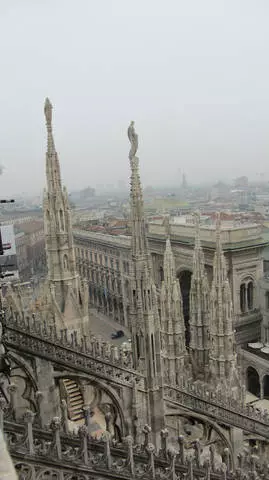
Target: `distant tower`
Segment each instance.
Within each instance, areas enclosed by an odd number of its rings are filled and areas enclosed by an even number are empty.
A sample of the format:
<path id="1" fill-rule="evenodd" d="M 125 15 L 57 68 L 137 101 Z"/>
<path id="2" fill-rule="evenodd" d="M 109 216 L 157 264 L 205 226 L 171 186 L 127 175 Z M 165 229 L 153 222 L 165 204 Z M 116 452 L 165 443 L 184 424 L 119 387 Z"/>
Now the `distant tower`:
<path id="1" fill-rule="evenodd" d="M 174 258 L 169 237 L 166 242 L 166 247 L 164 257 L 164 279 L 162 282 L 160 297 L 161 311 L 161 322 L 162 356 L 164 365 L 163 372 L 165 378 L 167 378 L 170 384 L 178 384 L 183 376 L 187 355 L 185 343 L 185 326 L 183 312 L 183 306 L 181 292 L 179 282 L 176 276 Z"/>
<path id="2" fill-rule="evenodd" d="M 134 128 L 134 122 L 132 122 L 128 129 L 128 137 L 131 144 L 129 156 L 131 171 L 131 177 L 130 182 L 131 186 L 130 197 L 132 239 L 131 248 L 132 246 L 131 282 L 130 317 L 134 367 L 145 373 L 149 399 L 151 425 L 153 433 L 157 436 L 160 429 L 164 427 L 164 405 L 162 383 L 163 382 L 160 354 L 161 354 L 160 339 L 160 323 L 158 311 L 157 294 L 152 277 L 151 257 L 149 252 L 147 239 L 142 190 L 140 181 L 139 168 L 139 160 L 136 156 L 138 145 L 138 137 Z"/>
<path id="3" fill-rule="evenodd" d="M 190 352 L 193 366 L 194 376 L 196 378 L 200 378 L 207 380 L 209 361 L 210 335 L 209 293 L 210 294 L 207 276 L 205 269 L 205 262 L 203 250 L 201 246 L 200 235 L 200 214 L 196 213 L 196 228 L 195 243 L 193 261 L 193 273 L 191 278 L 190 301 Z"/>
<path id="4" fill-rule="evenodd" d="M 226 263 L 221 244 L 221 228 L 220 215 L 218 213 L 216 223 L 216 248 L 213 267 L 213 277 L 210 300 L 210 331 L 211 335 L 210 342 L 210 367 L 211 383 L 215 384 L 221 388 L 225 387 L 230 389 L 236 396 L 240 390 L 239 374 L 237 366 L 237 358 L 235 345 L 235 337 L 233 327 L 233 310 L 231 292 L 227 274 Z"/>
<path id="5" fill-rule="evenodd" d="M 182 179 L 182 189 L 185 190 L 188 188 L 187 182 L 187 178 L 185 172 L 183 172 Z"/>
<path id="6" fill-rule="evenodd" d="M 56 316 L 56 321 L 61 328 L 65 327 L 79 330 L 86 335 L 89 328 L 88 313 L 88 292 L 85 281 L 82 283 L 76 270 L 75 254 L 74 250 L 71 219 L 67 190 L 62 186 L 59 161 L 54 142 L 52 130 L 52 106 L 49 100 L 46 98 L 44 111 L 46 120 L 47 132 L 47 143 L 46 166 L 47 188 L 44 193 L 44 199 L 43 203 L 47 262 L 48 271 L 47 284 L 55 312 Z"/>

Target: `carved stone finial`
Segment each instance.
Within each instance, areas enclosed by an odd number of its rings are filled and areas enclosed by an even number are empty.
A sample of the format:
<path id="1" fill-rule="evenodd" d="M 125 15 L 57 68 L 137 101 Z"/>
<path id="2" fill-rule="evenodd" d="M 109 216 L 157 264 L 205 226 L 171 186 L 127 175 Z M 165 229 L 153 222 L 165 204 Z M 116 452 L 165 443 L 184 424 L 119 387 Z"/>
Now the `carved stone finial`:
<path id="1" fill-rule="evenodd" d="M 14 394 L 17 390 L 17 385 L 13 383 L 11 384 L 9 384 L 7 388 L 10 394 Z"/>
<path id="2" fill-rule="evenodd" d="M 27 410 L 25 413 L 23 418 L 24 418 L 25 423 L 28 423 L 33 424 L 34 419 L 35 417 L 35 413 L 30 410 Z"/>
<path id="3" fill-rule="evenodd" d="M 55 417 L 51 420 L 50 427 L 53 431 L 60 430 L 61 424 L 61 419 L 59 417 Z"/>
<path id="4" fill-rule="evenodd" d="M 138 136 L 135 131 L 134 125 L 134 121 L 131 121 L 130 125 L 127 132 L 129 140 L 131 144 L 131 148 L 129 154 L 129 158 L 130 160 L 135 157 L 136 154 L 138 149 Z"/>
<path id="5" fill-rule="evenodd" d="M 50 126 L 51 128 L 52 122 L 52 108 L 53 108 L 51 103 L 49 99 L 47 98 L 46 97 L 45 103 L 44 110 L 46 121 L 47 126 Z"/>

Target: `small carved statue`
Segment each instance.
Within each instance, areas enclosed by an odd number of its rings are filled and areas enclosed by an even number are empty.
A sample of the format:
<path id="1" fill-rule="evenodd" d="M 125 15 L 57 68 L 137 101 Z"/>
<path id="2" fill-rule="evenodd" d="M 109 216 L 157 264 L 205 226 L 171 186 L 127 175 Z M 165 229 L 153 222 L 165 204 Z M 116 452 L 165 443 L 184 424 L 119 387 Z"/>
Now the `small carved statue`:
<path id="1" fill-rule="evenodd" d="M 129 140 L 131 144 L 131 148 L 129 154 L 129 158 L 130 160 L 135 157 L 136 154 L 138 149 L 138 136 L 135 131 L 134 125 L 134 121 L 131 121 L 131 123 L 129 127 L 127 132 Z"/>
<path id="2" fill-rule="evenodd" d="M 47 97 L 45 101 L 44 111 L 46 119 L 46 121 L 47 125 L 51 125 L 52 119 L 52 105 Z"/>

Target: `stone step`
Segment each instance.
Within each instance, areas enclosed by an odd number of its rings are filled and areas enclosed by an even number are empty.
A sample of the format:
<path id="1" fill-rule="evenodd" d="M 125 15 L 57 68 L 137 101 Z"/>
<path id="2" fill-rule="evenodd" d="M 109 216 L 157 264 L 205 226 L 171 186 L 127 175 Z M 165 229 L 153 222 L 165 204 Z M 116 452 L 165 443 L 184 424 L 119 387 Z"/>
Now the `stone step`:
<path id="1" fill-rule="evenodd" d="M 76 421 L 80 420 L 84 418 L 83 406 L 84 404 L 83 397 L 78 385 L 75 380 L 71 379 L 64 379 L 63 381 L 68 397 L 68 402 L 70 406 L 69 410 L 70 418 L 72 421 Z"/>

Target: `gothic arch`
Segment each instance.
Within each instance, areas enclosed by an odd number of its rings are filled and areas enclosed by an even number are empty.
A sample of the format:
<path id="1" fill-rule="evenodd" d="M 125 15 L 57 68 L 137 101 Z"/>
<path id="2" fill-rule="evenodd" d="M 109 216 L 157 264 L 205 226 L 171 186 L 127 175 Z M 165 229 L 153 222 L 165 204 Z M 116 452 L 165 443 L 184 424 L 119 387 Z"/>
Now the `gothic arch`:
<path id="1" fill-rule="evenodd" d="M 23 369 L 26 375 L 30 379 L 32 384 L 35 391 L 38 391 L 37 383 L 36 382 L 34 373 L 30 365 L 20 356 L 14 352 L 10 351 L 8 351 L 7 356 L 12 360 L 20 367 Z"/>
<path id="2" fill-rule="evenodd" d="M 260 380 L 259 375 L 257 371 L 254 367 L 250 366 L 249 366 L 246 371 L 246 380 L 247 390 L 251 393 L 257 397 L 260 397 L 260 390 L 261 392 L 260 384 Z"/>
<path id="3" fill-rule="evenodd" d="M 125 417 L 122 406 L 122 402 L 119 396 L 111 386 L 104 383 L 98 379 L 89 375 L 77 373 L 73 373 L 66 371 L 62 372 L 54 372 L 54 378 L 60 379 L 64 379 L 68 378 L 72 379 L 76 381 L 81 381 L 85 380 L 89 382 L 93 386 L 103 391 L 109 396 L 119 415 L 121 430 L 123 438 L 127 433 L 126 422 Z"/>
<path id="4" fill-rule="evenodd" d="M 60 208 L 59 213 L 59 220 L 60 224 L 60 228 L 63 232 L 65 230 L 64 219 L 64 214 L 62 208 Z"/>
<path id="5" fill-rule="evenodd" d="M 49 467 L 45 467 L 40 471 L 36 477 L 36 480 L 47 480 L 48 478 L 51 480 L 60 480 L 61 476 L 60 471 L 58 470 L 54 470 L 54 469 Z"/>
<path id="6" fill-rule="evenodd" d="M 224 433 L 222 428 L 215 422 L 208 417 L 206 417 L 203 415 L 196 413 L 192 411 L 185 411 L 179 410 L 179 411 L 172 412 L 165 416 L 168 417 L 182 417 L 187 419 L 191 418 L 195 420 L 200 422 L 209 427 L 209 429 L 213 430 L 217 433 L 224 445 L 224 448 L 228 448 L 228 449 L 231 454 L 230 458 L 232 463 L 232 467 L 234 467 L 234 459 L 232 453 L 233 451 L 233 447 L 231 442 Z"/>
<path id="7" fill-rule="evenodd" d="M 240 307 L 241 313 L 245 313 L 251 311 L 252 311 L 255 306 L 256 286 L 256 280 L 254 275 L 245 273 L 240 276 L 240 287 L 239 291 L 240 301 Z"/>
<path id="8" fill-rule="evenodd" d="M 21 357 L 15 353 L 10 351 L 7 353 L 7 357 L 10 363 L 10 373 L 0 377 L 3 381 L 1 385 L 1 391 L 3 396 L 9 401 L 8 385 L 14 383 L 17 388 L 17 395 L 19 395 L 21 399 L 17 409 L 17 413 L 19 417 L 22 417 L 26 410 L 30 409 L 35 412 L 39 409 L 36 401 L 35 394 L 38 390 L 38 388 L 35 377 L 34 373 L 30 365 Z"/>
<path id="9" fill-rule="evenodd" d="M 269 375 L 267 374 L 265 375 L 264 376 L 262 380 L 263 384 L 263 395 L 264 399 L 269 399 Z"/>

